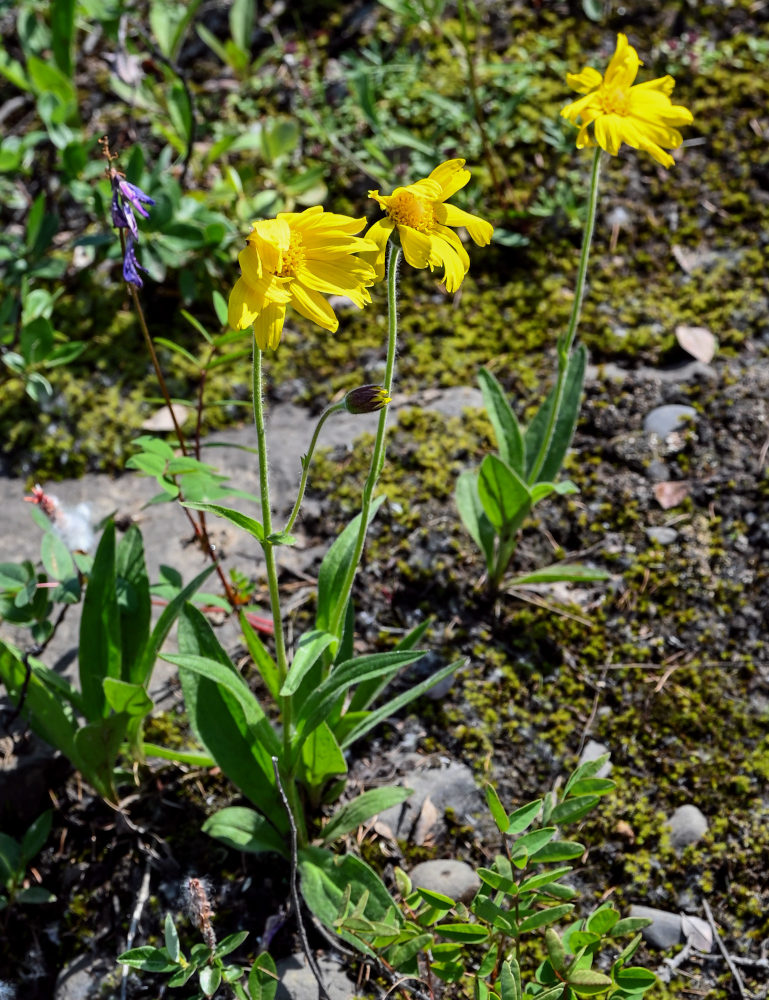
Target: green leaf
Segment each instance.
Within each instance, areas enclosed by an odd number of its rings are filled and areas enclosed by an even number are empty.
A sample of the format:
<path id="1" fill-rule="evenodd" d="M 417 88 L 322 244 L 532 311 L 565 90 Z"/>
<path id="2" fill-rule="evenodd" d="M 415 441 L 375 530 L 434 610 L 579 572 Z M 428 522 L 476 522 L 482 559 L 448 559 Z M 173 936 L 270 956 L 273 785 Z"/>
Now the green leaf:
<path id="1" fill-rule="evenodd" d="M 260 675 L 272 697 L 277 700 L 280 687 L 278 669 L 276 663 L 257 633 L 249 622 L 245 612 L 241 610 L 239 614 L 239 619 L 241 627 L 248 650 Z"/>
<path id="2" fill-rule="evenodd" d="M 334 641 L 335 637 L 327 632 L 315 629 L 303 634 L 299 641 L 285 681 L 280 691 L 280 695 L 285 697 L 295 693 L 309 670 L 316 664 L 323 652 Z"/>
<path id="3" fill-rule="evenodd" d="M 302 744 L 300 761 L 301 765 L 300 780 L 310 789 L 320 789 L 330 777 L 347 774 L 347 762 L 328 723 L 323 721 Z"/>
<path id="4" fill-rule="evenodd" d="M 257 700 L 222 648 L 205 618 L 192 605 L 186 605 L 180 617 L 178 635 L 180 655 L 164 657 L 180 666 L 180 677 L 190 724 L 198 740 L 230 779 L 270 820 L 281 833 L 287 832 L 288 826 L 284 808 L 275 785 L 272 756 L 282 757 L 281 743 Z"/>
<path id="5" fill-rule="evenodd" d="M 20 349 L 26 365 L 31 366 L 43 362 L 53 348 L 54 342 L 54 334 L 52 324 L 48 318 L 40 316 L 27 323 L 21 330 L 19 339 Z"/>
<path id="6" fill-rule="evenodd" d="M 122 680 L 143 686 L 147 680 L 143 658 L 145 649 L 149 640 L 151 617 L 150 585 L 145 562 L 143 540 L 139 528 L 132 524 L 117 546 L 115 559 L 120 615 Z"/>
<path id="7" fill-rule="evenodd" d="M 210 997 L 214 995 L 220 986 L 222 977 L 221 970 L 218 966 L 205 965 L 198 972 L 200 987 L 206 997 Z"/>
<path id="8" fill-rule="evenodd" d="M 478 375 L 487 413 L 492 424 L 500 457 L 521 476 L 525 474 L 525 445 L 523 435 L 514 412 L 510 406 L 502 387 L 493 374 L 483 367 Z"/>
<path id="9" fill-rule="evenodd" d="M 499 984 L 500 990 L 500 1000 L 521 1000 L 521 979 L 519 966 L 515 959 L 509 959 L 503 963 L 501 971 Z"/>
<path id="10" fill-rule="evenodd" d="M 542 464 L 536 476 L 536 481 L 551 481 L 556 479 L 560 471 L 567 451 L 571 443 L 579 414 L 587 354 L 585 346 L 581 343 L 568 360 L 564 382 L 563 393 L 552 436 Z M 530 483 L 534 480 L 534 467 L 543 444 L 548 425 L 555 401 L 555 386 L 535 415 L 525 434 L 527 478 Z"/>
<path id="11" fill-rule="evenodd" d="M 0 677 L 14 705 L 18 705 L 24 692 L 22 715 L 30 724 L 38 736 L 60 751 L 79 769 L 83 763 L 73 741 L 77 728 L 71 708 L 71 701 L 80 701 L 77 693 L 72 691 L 70 700 L 61 694 L 68 686 L 58 689 L 54 681 L 47 683 L 41 680 L 54 672 L 30 655 L 27 661 L 30 671 L 26 669 L 21 653 L 14 647 L 0 639 Z"/>
<path id="12" fill-rule="evenodd" d="M 501 831 L 509 836 L 513 836 L 521 833 L 528 828 L 540 812 L 542 805 L 542 798 L 520 807 L 510 814 L 505 830 Z"/>
<path id="13" fill-rule="evenodd" d="M 103 684 L 106 699 L 110 707 L 117 712 L 122 712 L 135 717 L 143 717 L 149 714 L 154 706 L 153 702 L 142 685 L 128 682 L 113 678 L 105 678 Z"/>
<path id="14" fill-rule="evenodd" d="M 167 107 L 170 121 L 177 134 L 182 141 L 185 147 L 189 144 L 192 130 L 192 114 L 189 99 L 183 85 L 179 80 L 175 80 L 168 93 L 167 102 Z"/>
<path id="15" fill-rule="evenodd" d="M 212 513 L 231 522 L 261 542 L 265 539 L 263 526 L 255 519 L 236 510 L 216 504 L 194 501 L 185 501 L 183 506 L 193 509 Z"/>
<path id="16" fill-rule="evenodd" d="M 609 574 L 600 569 L 580 564 L 567 564 L 557 564 L 516 577 L 510 581 L 510 586 L 522 586 L 533 584 L 559 582 L 583 582 L 598 581 L 607 579 Z"/>
<path id="17" fill-rule="evenodd" d="M 277 973 L 275 964 L 268 952 L 262 952 L 255 960 L 248 978 L 248 987 L 250 1000 L 274 1000 L 277 989 L 278 981 Z"/>
<path id="18" fill-rule="evenodd" d="M 563 973 L 566 966 L 566 952 L 562 941 L 556 931 L 549 927 L 546 929 L 545 940 L 549 960 L 556 973 Z"/>
<path id="19" fill-rule="evenodd" d="M 348 731 L 340 741 L 341 749 L 346 749 L 377 725 L 383 720 L 393 715 L 403 707 L 423 694 L 432 687 L 450 675 L 466 662 L 465 658 L 461 658 L 440 669 L 420 683 L 366 714 L 364 718 Z"/>
<path id="20" fill-rule="evenodd" d="M 345 528 L 330 547 L 323 559 L 318 576 L 318 591 L 316 617 L 316 627 L 323 631 L 329 631 L 341 602 L 347 603 L 348 595 L 341 593 L 342 585 L 354 554 L 354 551 L 362 516 L 358 514 Z M 383 495 L 374 499 L 370 505 L 367 528 L 386 497 Z"/>
<path id="21" fill-rule="evenodd" d="M 299 850 L 299 868 L 302 896 L 313 914 L 329 929 L 338 930 L 335 926 L 345 895 L 349 891 L 350 902 L 355 906 L 364 893 L 368 893 L 364 913 L 370 920 L 384 920 L 389 916 L 400 927 L 403 921 L 392 898 L 380 878 L 364 861 L 352 854 L 337 856 L 322 848 L 306 847 Z M 372 949 L 344 931 L 340 931 L 340 936 L 358 949 L 369 955 L 373 954 Z"/>
<path id="22" fill-rule="evenodd" d="M 82 761 L 81 770 L 85 778 L 103 798 L 113 803 L 116 801 L 115 778 L 114 773 L 118 754 L 126 732 L 130 717 L 126 714 L 121 713 L 102 718 L 78 729 L 74 738 L 74 743 Z"/>
<path id="23" fill-rule="evenodd" d="M 50 833 L 52 822 L 52 810 L 49 809 L 42 813 L 30 826 L 24 834 L 21 844 L 21 858 L 24 862 L 23 867 L 37 855 L 47 840 Z"/>
<path id="24" fill-rule="evenodd" d="M 152 672 L 160 649 L 165 639 L 185 604 L 198 590 L 203 583 L 214 570 L 214 565 L 205 567 L 193 580 L 180 590 L 163 610 L 145 646 L 140 666 L 135 675 L 145 685 Z"/>
<path id="25" fill-rule="evenodd" d="M 254 23 L 255 5 L 252 0 L 234 0 L 229 12 L 229 25 L 233 43 L 241 52 L 250 53 L 251 37 Z"/>
<path id="26" fill-rule="evenodd" d="M 322 721 L 336 699 L 337 694 L 364 680 L 392 671 L 393 667 L 403 666 L 419 659 L 423 654 L 418 651 L 390 651 L 361 656 L 337 665 L 329 675 L 315 690 L 311 692 L 301 707 L 301 713 L 297 718 L 293 746 L 298 749 L 305 738 Z"/>
<path id="27" fill-rule="evenodd" d="M 530 855 L 529 861 L 533 863 L 560 862 L 570 860 L 576 858 L 581 857 L 585 850 L 584 845 L 575 842 L 563 841 L 553 841 Z"/>
<path id="28" fill-rule="evenodd" d="M 412 789 L 397 787 L 381 787 L 367 790 L 350 802 L 346 803 L 331 817 L 322 830 L 323 844 L 327 845 L 356 829 L 377 814 L 404 801 L 413 793 Z"/>
<path id="29" fill-rule="evenodd" d="M 572 866 L 563 866 L 558 868 L 539 873 L 526 879 L 519 884 L 518 889 L 519 893 L 529 892 L 536 888 L 544 886 L 548 886 L 564 875 L 573 870 Z"/>
<path id="30" fill-rule="evenodd" d="M 652 922 L 649 918 L 633 917 L 629 917 L 621 919 L 614 924 L 610 932 L 611 937 L 618 937 L 630 933 L 634 933 L 650 925 Z"/>
<path id="31" fill-rule="evenodd" d="M 122 661 L 121 640 L 121 617 L 117 602 L 115 556 L 115 522 L 110 520 L 106 525 L 96 552 L 87 585 L 82 611 L 79 638 L 79 674 L 84 714 L 89 721 L 94 721 L 106 714 L 107 708 L 103 687 L 104 677 L 120 678 Z"/>
<path id="32" fill-rule="evenodd" d="M 493 869 L 482 867 L 477 869 L 478 876 L 484 884 L 489 886 L 496 891 L 500 891 L 508 894 L 517 895 L 519 890 L 518 885 L 515 880 Z"/>
<path id="33" fill-rule="evenodd" d="M 463 524 L 483 555 L 488 571 L 493 567 L 495 532 L 494 527 L 484 511 L 478 488 L 478 473 L 471 471 L 464 471 L 458 478 L 455 490 L 455 502 Z"/>
<path id="34" fill-rule="evenodd" d="M 288 846 L 286 838 L 262 815 L 249 808 L 240 806 L 224 807 L 208 818 L 202 826 L 202 831 L 212 837 L 224 843 L 234 850 L 255 853 L 275 852 L 287 858 Z"/>
<path id="35" fill-rule="evenodd" d="M 449 924 L 437 924 L 434 929 L 440 936 L 452 941 L 460 942 L 466 944 L 478 944 L 482 943 L 488 939 L 489 933 L 488 929 L 478 924 L 456 922 Z"/>
<path id="36" fill-rule="evenodd" d="M 530 509 L 531 499 L 528 488 L 523 481 L 511 467 L 496 455 L 488 454 L 482 461 L 479 472 L 478 489 L 480 500 L 487 517 L 498 533 L 507 535 L 516 531 Z"/>
<path id="37" fill-rule="evenodd" d="M 561 826 L 575 822 L 583 817 L 592 810 L 599 801 L 599 797 L 595 795 L 582 795 L 566 799 L 553 808 L 549 817 L 549 821 Z"/>
<path id="38" fill-rule="evenodd" d="M 171 961 L 178 963 L 181 954 L 179 938 L 171 913 L 166 913 L 164 924 L 164 932 L 165 948 Z"/>
<path id="39" fill-rule="evenodd" d="M 78 576 L 71 553 L 61 538 L 53 531 L 48 531 L 43 536 L 41 543 L 41 559 L 46 573 L 52 580 L 65 581 Z"/>
<path id="40" fill-rule="evenodd" d="M 567 980 L 568 984 L 574 992 L 581 996 L 591 996 L 606 992 L 612 985 L 611 978 L 597 971 L 589 969 L 577 969 L 568 973 Z"/>
<path id="41" fill-rule="evenodd" d="M 485 794 L 487 803 L 492 816 L 500 832 L 505 833 L 509 824 L 509 819 L 506 811 L 502 805 L 495 788 L 490 784 L 486 784 L 485 789 Z"/>
<path id="42" fill-rule="evenodd" d="M 628 967 L 615 970 L 614 975 L 614 980 L 617 986 L 628 992 L 637 992 L 644 991 L 655 985 L 657 980 L 655 974 L 651 971 L 642 967 Z"/>
<path id="43" fill-rule="evenodd" d="M 53 893 L 41 886 L 32 886 L 22 889 L 17 893 L 15 898 L 16 902 L 24 904 L 45 904 L 55 902 L 57 898 Z"/>
<path id="44" fill-rule="evenodd" d="M 559 905 L 542 910 L 535 913 L 520 922 L 518 929 L 519 934 L 557 922 L 573 910 L 574 904 L 559 904 Z"/>
<path id="45" fill-rule="evenodd" d="M 50 7 L 51 39 L 53 54 L 57 66 L 67 77 L 71 77 L 73 72 L 72 59 L 72 45 L 74 25 L 75 0 L 52 0 Z"/>
<path id="46" fill-rule="evenodd" d="M 569 794 L 574 795 L 578 795 L 589 794 L 601 796 L 606 794 L 611 791 L 616 787 L 616 782 L 608 778 L 585 778 L 569 784 Z"/>
<path id="47" fill-rule="evenodd" d="M 620 918 L 619 914 L 614 908 L 607 904 L 594 911 L 588 919 L 586 926 L 586 930 L 598 934 L 602 936 L 608 933 L 618 922 Z"/>
<path id="48" fill-rule="evenodd" d="M 240 931 L 231 934 L 221 940 L 214 950 L 214 957 L 221 958 L 233 952 L 247 939 L 249 931 Z"/>
<path id="49" fill-rule="evenodd" d="M 535 830 L 519 838 L 513 845 L 510 852 L 510 860 L 514 861 L 517 859 L 533 855 L 552 840 L 555 835 L 556 831 L 555 827 L 546 827 L 541 829 Z"/>
<path id="50" fill-rule="evenodd" d="M 455 900 L 444 894 L 418 886 L 415 891 L 417 895 L 434 909 L 445 912 L 453 908 L 456 904 Z"/>

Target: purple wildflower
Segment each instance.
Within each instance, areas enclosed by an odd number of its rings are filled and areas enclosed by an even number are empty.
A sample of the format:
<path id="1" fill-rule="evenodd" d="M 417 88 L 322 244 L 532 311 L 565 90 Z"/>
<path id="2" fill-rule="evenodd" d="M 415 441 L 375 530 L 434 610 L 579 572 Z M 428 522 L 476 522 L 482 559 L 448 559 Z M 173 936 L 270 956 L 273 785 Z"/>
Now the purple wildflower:
<path id="1" fill-rule="evenodd" d="M 147 271 L 139 265 L 136 255 L 135 246 L 135 238 L 130 232 L 127 238 L 123 267 L 123 276 L 125 281 L 132 284 L 138 288 L 143 287 L 143 283 L 138 270 Z"/>
<path id="2" fill-rule="evenodd" d="M 124 209 L 129 208 L 124 202 L 129 202 L 133 209 L 145 218 L 149 217 L 148 211 L 144 208 L 144 204 L 151 205 L 155 205 L 155 200 L 150 197 L 137 186 L 124 179 L 119 177 L 117 181 L 117 185 L 122 196 Z"/>

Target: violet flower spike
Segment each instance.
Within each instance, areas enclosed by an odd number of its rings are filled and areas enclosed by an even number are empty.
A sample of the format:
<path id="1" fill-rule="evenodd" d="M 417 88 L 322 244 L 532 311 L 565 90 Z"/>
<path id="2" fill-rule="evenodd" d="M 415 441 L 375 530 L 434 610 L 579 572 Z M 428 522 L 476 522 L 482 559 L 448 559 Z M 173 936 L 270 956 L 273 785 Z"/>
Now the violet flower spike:
<path id="1" fill-rule="evenodd" d="M 128 208 L 127 201 L 143 218 L 148 218 L 149 214 L 143 205 L 155 205 L 155 200 L 150 197 L 137 186 L 129 182 L 123 178 L 118 178 L 117 184 L 123 199 L 124 208 Z"/>
<path id="2" fill-rule="evenodd" d="M 135 238 L 130 232 L 127 238 L 123 267 L 123 276 L 125 281 L 132 284 L 138 288 L 143 287 L 143 282 L 139 274 L 139 270 L 146 271 L 138 262 L 135 249 Z"/>

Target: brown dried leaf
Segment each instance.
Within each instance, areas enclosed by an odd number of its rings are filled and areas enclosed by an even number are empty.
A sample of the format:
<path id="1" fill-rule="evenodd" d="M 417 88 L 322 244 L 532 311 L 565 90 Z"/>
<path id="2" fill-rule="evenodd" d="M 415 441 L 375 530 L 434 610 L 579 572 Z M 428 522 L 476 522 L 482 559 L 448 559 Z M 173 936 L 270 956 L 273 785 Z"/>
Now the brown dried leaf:
<path id="1" fill-rule="evenodd" d="M 665 510 L 678 506 L 689 494 L 690 485 L 688 481 L 665 481 L 654 484 L 654 495 L 661 508 Z"/>

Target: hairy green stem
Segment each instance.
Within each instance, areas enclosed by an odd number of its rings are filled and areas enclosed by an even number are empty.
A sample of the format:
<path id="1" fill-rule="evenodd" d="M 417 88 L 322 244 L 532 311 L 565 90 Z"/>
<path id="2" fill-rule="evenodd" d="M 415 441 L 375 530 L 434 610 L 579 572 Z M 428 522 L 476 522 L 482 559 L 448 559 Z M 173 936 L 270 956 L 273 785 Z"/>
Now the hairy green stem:
<path id="1" fill-rule="evenodd" d="M 552 407 L 549 416 L 547 428 L 535 462 L 529 476 L 529 483 L 535 483 L 549 451 L 563 399 L 568 365 L 578 327 L 584 295 L 590 250 L 593 236 L 598 198 L 601 158 L 601 148 L 596 146 L 593 161 L 588 202 L 588 209 L 580 257 L 577 280 L 572 310 L 566 332 L 558 341 L 558 372 Z"/>
<path id="2" fill-rule="evenodd" d="M 310 465 L 316 447 L 320 432 L 327 418 L 333 414 L 344 409 L 344 402 L 331 405 L 324 410 L 318 421 L 309 446 L 307 453 L 302 460 L 302 473 L 297 497 L 289 518 L 283 530 L 287 533 L 291 531 L 299 512 L 306 488 Z"/>
<path id="3" fill-rule="evenodd" d="M 360 517 L 360 525 L 352 558 L 340 591 L 345 598 L 338 603 L 329 631 L 340 640 L 346 610 L 353 582 L 362 553 L 366 537 L 373 493 L 384 463 L 386 447 L 386 433 L 388 408 L 386 405 L 380 412 L 376 438 L 367 479 L 363 489 Z M 383 389 L 387 396 L 391 398 L 397 343 L 397 273 L 401 250 L 392 240 L 389 247 L 387 266 L 388 290 L 388 345 Z"/>
<path id="4" fill-rule="evenodd" d="M 288 670 L 275 556 L 273 543 L 269 541 L 272 529 L 265 423 L 264 416 L 262 374 L 262 351 L 255 343 L 254 351 L 252 386 L 254 420 L 257 438 L 262 522 L 265 537 L 262 543 L 274 629 L 275 655 L 280 685 L 284 683 Z M 284 759 L 288 760 L 290 745 L 291 709 L 291 697 L 280 697 L 280 707 L 283 725 Z"/>

